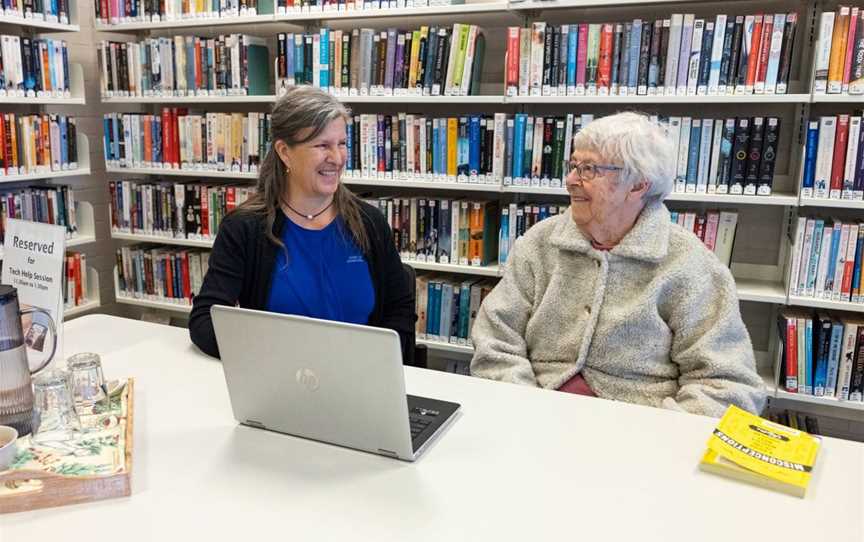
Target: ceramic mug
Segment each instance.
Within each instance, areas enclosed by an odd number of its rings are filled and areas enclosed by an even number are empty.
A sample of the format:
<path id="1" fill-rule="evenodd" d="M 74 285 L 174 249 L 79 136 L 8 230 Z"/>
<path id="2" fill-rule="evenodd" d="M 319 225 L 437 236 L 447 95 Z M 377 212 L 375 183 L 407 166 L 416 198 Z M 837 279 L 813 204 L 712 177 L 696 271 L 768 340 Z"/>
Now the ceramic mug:
<path id="1" fill-rule="evenodd" d="M 18 436 L 17 430 L 12 427 L 6 426 L 0 426 L 0 471 L 7 469 L 15 458 L 17 453 L 17 447 L 16 443 Z"/>

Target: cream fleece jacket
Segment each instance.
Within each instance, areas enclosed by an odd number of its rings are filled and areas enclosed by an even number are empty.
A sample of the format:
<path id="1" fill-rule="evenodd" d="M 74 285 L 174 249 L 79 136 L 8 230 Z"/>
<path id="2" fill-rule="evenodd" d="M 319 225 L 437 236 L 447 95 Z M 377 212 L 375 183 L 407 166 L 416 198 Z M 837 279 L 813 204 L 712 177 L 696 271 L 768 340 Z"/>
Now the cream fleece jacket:
<path id="1" fill-rule="evenodd" d="M 694 234 L 670 222 L 669 212 L 662 203 L 647 204 L 631 231 L 610 252 L 595 250 L 567 212 L 534 225 L 513 247 L 502 279 L 483 302 L 471 333 L 475 351 L 471 366 L 472 375 L 555 390 L 579 371 L 599 397 L 720 417 L 730 403 L 759 414 L 767 401 L 763 382 L 756 371 L 752 344 L 740 315 L 735 283 L 731 273 Z"/>

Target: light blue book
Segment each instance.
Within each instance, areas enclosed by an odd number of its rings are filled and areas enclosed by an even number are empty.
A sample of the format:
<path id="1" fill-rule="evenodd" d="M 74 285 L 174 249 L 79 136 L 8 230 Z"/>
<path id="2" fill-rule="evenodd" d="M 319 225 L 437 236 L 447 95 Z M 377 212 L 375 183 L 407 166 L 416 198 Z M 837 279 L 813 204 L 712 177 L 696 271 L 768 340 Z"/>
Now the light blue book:
<path id="1" fill-rule="evenodd" d="M 517 113 L 515 117 L 513 156 L 513 161 L 512 176 L 514 180 L 522 177 L 523 167 L 525 141 L 526 121 L 527 115 L 523 113 Z"/>
<path id="2" fill-rule="evenodd" d="M 442 173 L 442 168 L 441 164 L 442 160 L 440 140 L 440 135 L 439 118 L 432 118 L 432 139 L 433 173 L 438 174 Z M 444 157 L 446 163 L 446 154 Z"/>
<path id="3" fill-rule="evenodd" d="M 286 64 L 285 75 L 286 79 L 295 80 L 295 53 L 294 33 L 287 33 L 285 40 L 285 48 Z"/>
<path id="4" fill-rule="evenodd" d="M 353 169 L 355 148 L 354 147 L 354 130 L 352 129 L 354 125 L 353 118 L 349 118 L 347 122 L 346 135 L 346 149 L 347 153 L 346 160 L 346 171 L 352 171 Z"/>
<path id="5" fill-rule="evenodd" d="M 634 19 L 632 24 L 631 31 L 627 85 L 627 87 L 636 89 L 638 82 L 638 71 L 640 59 L 641 38 L 642 28 L 642 19 Z"/>
<path id="6" fill-rule="evenodd" d="M 842 352 L 842 345 L 844 330 L 844 326 L 842 322 L 836 320 L 832 322 L 832 330 L 825 387 L 825 395 L 829 397 L 834 397 L 837 389 L 837 381 L 840 359 Z"/>
<path id="7" fill-rule="evenodd" d="M 570 29 L 568 34 L 567 55 L 567 87 L 575 87 L 576 83 L 576 72 L 578 47 L 579 27 L 578 23 L 570 26 Z"/>
<path id="8" fill-rule="evenodd" d="M 842 229 L 842 223 L 839 221 L 835 221 L 832 228 L 831 245 L 830 252 L 828 256 L 828 265 L 824 285 L 824 294 L 829 298 L 834 289 L 834 278 L 836 271 L 837 256 L 840 249 L 840 240 Z"/>
<path id="9" fill-rule="evenodd" d="M 823 219 L 817 219 L 814 226 L 812 242 L 812 249 L 808 266 L 806 287 L 804 295 L 809 297 L 813 296 L 821 251 L 821 245 L 825 223 Z"/>
<path id="10" fill-rule="evenodd" d="M 329 53 L 330 53 L 329 40 L 329 28 L 321 28 L 320 31 L 319 61 L 320 69 L 320 87 L 326 89 L 330 86 Z"/>
<path id="11" fill-rule="evenodd" d="M 694 118 L 692 121 L 688 151 L 689 151 L 688 160 L 686 182 L 687 186 L 687 192 L 695 192 L 695 188 L 698 178 L 698 171 L 702 130 L 702 120 Z"/>
<path id="12" fill-rule="evenodd" d="M 510 225 L 509 206 L 502 206 L 499 233 L 499 252 L 498 257 L 499 265 L 506 263 L 509 252 L 509 223 Z"/>
<path id="13" fill-rule="evenodd" d="M 442 284 L 440 296 L 441 297 L 439 323 L 439 335 L 443 341 L 448 340 L 451 334 L 451 329 L 453 302 L 453 284 L 445 281 Z"/>

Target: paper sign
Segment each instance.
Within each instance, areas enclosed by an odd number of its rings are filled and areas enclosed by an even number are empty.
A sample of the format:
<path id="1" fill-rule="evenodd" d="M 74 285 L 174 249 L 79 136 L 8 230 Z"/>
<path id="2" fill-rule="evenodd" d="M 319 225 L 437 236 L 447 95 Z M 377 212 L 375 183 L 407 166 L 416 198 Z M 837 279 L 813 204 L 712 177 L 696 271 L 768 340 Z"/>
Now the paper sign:
<path id="1" fill-rule="evenodd" d="M 57 333 L 57 349 L 52 362 L 64 359 L 62 346 L 63 300 L 63 263 L 65 255 L 66 227 L 7 218 L 5 236 L 1 282 L 17 288 L 20 309 L 39 308 L 50 314 L 51 322 L 44 313 L 34 312 L 22 318 L 25 341 L 28 347 L 28 360 L 44 359 L 50 352 L 51 339 L 49 330 L 53 326 Z"/>

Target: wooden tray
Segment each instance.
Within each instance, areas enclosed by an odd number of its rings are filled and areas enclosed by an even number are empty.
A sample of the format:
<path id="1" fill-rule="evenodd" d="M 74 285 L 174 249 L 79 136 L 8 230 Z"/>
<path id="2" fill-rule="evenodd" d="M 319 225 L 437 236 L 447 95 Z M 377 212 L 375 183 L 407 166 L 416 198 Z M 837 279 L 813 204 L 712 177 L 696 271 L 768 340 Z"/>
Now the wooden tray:
<path id="1" fill-rule="evenodd" d="M 130 495 L 132 470 L 134 382 L 130 377 L 118 399 L 112 399 L 110 415 L 106 418 L 104 413 L 99 415 L 111 425 L 102 430 L 83 434 L 75 443 L 79 456 L 82 450 L 102 450 L 103 443 L 116 440 L 117 446 L 105 446 L 113 457 L 106 463 L 83 465 L 77 461 L 76 453 L 65 453 L 55 448 L 31 444 L 29 436 L 18 440 L 19 452 L 10 469 L 0 472 L 0 514 L 9 513 L 81 503 Z M 79 474 L 87 471 L 96 472 L 103 471 L 107 474 Z"/>

